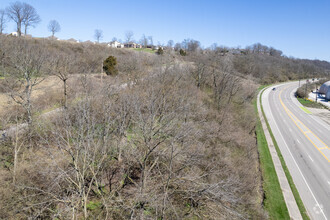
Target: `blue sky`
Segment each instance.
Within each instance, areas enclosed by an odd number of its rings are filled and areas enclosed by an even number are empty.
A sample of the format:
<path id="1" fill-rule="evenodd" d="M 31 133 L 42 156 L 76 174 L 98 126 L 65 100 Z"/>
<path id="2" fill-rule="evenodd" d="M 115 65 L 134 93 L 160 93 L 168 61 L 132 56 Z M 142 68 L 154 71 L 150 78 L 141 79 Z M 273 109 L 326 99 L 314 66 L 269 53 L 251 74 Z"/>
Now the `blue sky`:
<path id="1" fill-rule="evenodd" d="M 35 8 L 43 21 L 29 32 L 34 36 L 41 37 L 50 36 L 47 27 L 50 20 L 55 19 L 61 24 L 61 32 L 56 34 L 59 38 L 64 39 L 74 38 L 78 40 L 93 40 L 94 30 L 99 29 L 103 30 L 104 36 L 103 41 L 110 41 L 114 37 L 124 40 L 126 30 L 134 31 L 134 39 L 139 40 L 143 34 L 147 36 L 153 36 L 154 43 L 166 44 L 169 39 L 179 42 L 186 38 L 199 40 L 204 47 L 208 47 L 213 43 L 233 47 L 243 47 L 258 42 L 282 50 L 285 55 L 300 58 L 318 59 L 330 61 L 330 0 L 211 0 L 149 0 L 133 1 L 129 0 L 123 1 L 101 0 L 25 0 Z M 0 0 L 0 8 L 4 8 L 14 1 L 7 0 Z M 15 30 L 15 25 L 11 21 L 4 32 L 11 32 Z"/>

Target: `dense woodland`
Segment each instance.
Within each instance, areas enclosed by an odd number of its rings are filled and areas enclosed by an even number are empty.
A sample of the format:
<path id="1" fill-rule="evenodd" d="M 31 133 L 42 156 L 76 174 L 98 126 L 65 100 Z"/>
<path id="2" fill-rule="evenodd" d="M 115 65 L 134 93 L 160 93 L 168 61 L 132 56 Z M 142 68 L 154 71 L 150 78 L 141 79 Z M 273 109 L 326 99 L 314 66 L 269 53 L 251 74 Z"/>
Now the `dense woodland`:
<path id="1" fill-rule="evenodd" d="M 320 76 L 329 74 L 330 64 L 326 62 L 294 59 L 283 56 L 280 51 L 257 44 L 245 49 L 215 48 L 202 50 L 195 40 L 187 40 L 173 49 L 165 49 L 162 55 L 127 49 L 113 49 L 98 44 L 74 43 L 42 39 L 30 39 L 0 35 L 0 75 L 1 93 L 9 97 L 12 103 L 1 111 L 1 128 L 4 133 L 0 143 L 0 219 L 7 219 L 220 219 L 265 219 L 267 215 L 263 208 L 264 197 L 255 134 L 256 117 L 252 103 L 260 84 L 304 78 L 316 74 Z M 110 55 L 116 57 L 116 75 L 101 74 L 103 61 Z M 55 90 L 40 87 L 46 80 L 55 78 L 59 85 Z M 46 90 L 43 96 L 33 96 L 37 91 Z M 185 56 L 180 55 L 180 50 L 185 50 Z"/>

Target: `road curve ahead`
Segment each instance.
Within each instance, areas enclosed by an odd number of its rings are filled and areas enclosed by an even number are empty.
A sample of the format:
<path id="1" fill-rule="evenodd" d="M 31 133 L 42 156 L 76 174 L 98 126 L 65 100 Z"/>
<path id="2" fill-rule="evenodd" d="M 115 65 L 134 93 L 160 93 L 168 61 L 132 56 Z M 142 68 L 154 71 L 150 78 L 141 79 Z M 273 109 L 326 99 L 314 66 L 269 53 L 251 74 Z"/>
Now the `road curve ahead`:
<path id="1" fill-rule="evenodd" d="M 316 116 L 309 114 L 297 100 L 294 96 L 294 92 L 298 87 L 298 82 L 291 82 L 275 86 L 276 90 L 272 87 L 265 90 L 262 96 L 262 105 L 267 119 L 284 159 L 303 202 L 311 219 L 321 219 L 330 220 L 330 129 L 330 125 L 326 123 Z"/>

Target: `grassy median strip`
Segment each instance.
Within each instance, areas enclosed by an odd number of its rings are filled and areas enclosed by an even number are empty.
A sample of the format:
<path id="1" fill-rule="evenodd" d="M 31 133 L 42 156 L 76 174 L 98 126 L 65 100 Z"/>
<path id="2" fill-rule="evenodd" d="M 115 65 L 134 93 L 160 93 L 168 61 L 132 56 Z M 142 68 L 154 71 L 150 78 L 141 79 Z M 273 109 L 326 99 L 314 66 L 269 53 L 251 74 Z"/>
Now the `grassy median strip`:
<path id="1" fill-rule="evenodd" d="M 264 112 L 263 107 L 261 104 L 261 97 L 263 93 L 264 92 L 262 92 L 258 101 L 260 102 L 260 106 L 267 125 L 267 127 L 271 136 L 273 142 L 278 155 L 282 166 L 288 181 L 293 194 L 301 214 L 303 219 L 305 220 L 309 220 L 310 219 L 307 214 L 307 212 L 294 183 L 291 175 L 287 167 L 283 157 L 280 151 L 277 143 L 271 130 L 268 122 L 266 119 L 265 113 Z M 259 139 L 258 137 L 258 141 L 259 143 Z M 267 148 L 268 150 L 268 145 Z M 282 196 L 282 191 L 281 194 Z"/>
<path id="2" fill-rule="evenodd" d="M 326 109 L 327 107 L 321 104 L 309 99 L 306 99 L 297 97 L 297 99 L 302 105 L 306 107 L 315 108 Z"/>
<path id="3" fill-rule="evenodd" d="M 260 166 L 262 174 L 263 180 L 263 187 L 265 195 L 264 202 L 264 208 L 268 213 L 271 219 L 290 219 L 290 218 L 284 199 L 282 192 L 271 156 L 263 129 L 259 117 L 257 122 L 256 129 L 258 148 L 260 160 Z M 257 100 L 256 99 L 254 104 L 256 113 L 258 115 Z M 263 88 L 259 88 L 259 92 L 260 90 Z"/>

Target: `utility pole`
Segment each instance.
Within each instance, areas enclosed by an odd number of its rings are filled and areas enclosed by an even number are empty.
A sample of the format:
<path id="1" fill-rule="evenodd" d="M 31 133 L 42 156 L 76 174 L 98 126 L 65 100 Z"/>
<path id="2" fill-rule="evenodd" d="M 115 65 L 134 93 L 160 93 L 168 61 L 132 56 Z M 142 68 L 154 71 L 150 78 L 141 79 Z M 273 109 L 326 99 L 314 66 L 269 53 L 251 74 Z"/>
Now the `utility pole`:
<path id="1" fill-rule="evenodd" d="M 317 102 L 318 94 L 317 87 L 317 83 L 315 83 L 315 88 L 316 100 L 316 104 Z"/>

